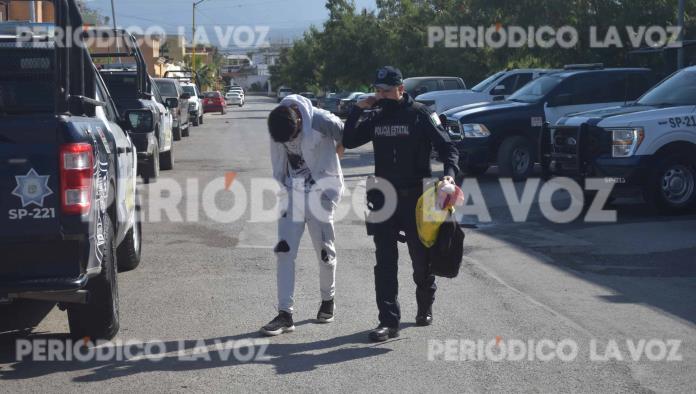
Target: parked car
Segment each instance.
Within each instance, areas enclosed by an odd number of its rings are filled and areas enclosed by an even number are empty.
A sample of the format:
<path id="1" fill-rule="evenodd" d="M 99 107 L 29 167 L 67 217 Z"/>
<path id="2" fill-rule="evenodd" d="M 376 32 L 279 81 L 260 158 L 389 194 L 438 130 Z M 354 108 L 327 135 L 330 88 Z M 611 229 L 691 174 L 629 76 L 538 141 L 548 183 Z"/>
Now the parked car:
<path id="1" fill-rule="evenodd" d="M 513 69 L 498 72 L 486 78 L 469 90 L 448 90 L 432 91 L 418 95 L 415 100 L 424 104 L 437 113 L 442 113 L 449 109 L 464 105 L 482 102 L 488 102 L 506 99 L 510 95 L 531 81 L 542 76 L 559 70 L 541 69 Z"/>
<path id="2" fill-rule="evenodd" d="M 309 99 L 314 107 L 318 106 L 318 99 L 316 95 L 314 93 L 310 92 L 301 92 L 300 95 Z"/>
<path id="3" fill-rule="evenodd" d="M 277 92 L 277 100 L 278 102 L 282 101 L 282 99 L 289 95 L 293 94 L 293 90 L 289 88 L 281 87 Z"/>
<path id="4" fill-rule="evenodd" d="M 205 92 L 203 95 L 204 99 L 203 103 L 204 113 L 215 112 L 219 112 L 224 115 L 226 112 L 226 102 L 224 97 L 221 92 L 217 91 L 213 91 L 209 92 Z"/>
<path id="5" fill-rule="evenodd" d="M 180 81 L 182 89 L 186 93 L 190 95 L 188 102 L 188 107 L 189 119 L 194 126 L 198 126 L 204 123 L 203 97 L 198 87 L 195 83 L 191 82 L 182 82 Z"/>
<path id="6" fill-rule="evenodd" d="M 163 98 L 172 112 L 174 126 L 173 127 L 174 141 L 181 140 L 181 137 L 188 137 L 190 124 L 188 113 L 188 100 L 191 96 L 183 91 L 178 80 L 169 78 L 156 78 L 154 80 Z"/>
<path id="7" fill-rule="evenodd" d="M 349 92 L 341 98 L 339 98 L 336 112 L 334 113 L 338 116 L 342 117 L 346 117 L 350 111 L 353 105 L 357 102 L 357 98 L 366 93 L 362 92 Z"/>
<path id="8" fill-rule="evenodd" d="M 154 99 L 152 85 L 153 81 L 147 74 L 147 67 L 141 52 L 134 37 L 123 29 L 117 32 L 127 46 L 121 54 L 124 58 L 129 56 L 135 59 L 136 63 L 135 69 L 121 70 L 101 70 L 100 73 L 120 114 L 125 114 L 127 110 L 140 109 L 150 110 L 153 117 L 152 127 L 149 131 L 138 127 L 138 132 L 131 132 L 130 136 L 137 149 L 140 173 L 145 183 L 150 183 L 159 176 L 160 169 L 172 169 L 174 161 L 173 152 L 173 138 L 171 128 L 166 129 L 166 121 L 167 113 L 163 111 L 164 107 L 159 105 Z M 106 57 L 111 54 L 95 53 L 94 57 Z"/>
<path id="9" fill-rule="evenodd" d="M 137 190 L 136 185 L 137 162 L 134 145 L 129 135 L 150 129 L 153 122 L 152 111 L 145 109 L 135 109 L 120 113 L 116 108 L 82 41 L 70 46 L 55 45 L 43 37 L 31 39 L 3 35 L 0 56 L 0 137 L 3 145 L 0 154 L 0 217 L 0 299 L 4 302 L 27 299 L 58 303 L 67 313 L 72 338 L 111 339 L 118 333 L 120 325 L 117 270 L 135 269 L 140 262 L 141 229 L 136 217 Z M 63 31 L 82 31 L 83 26 L 76 0 L 54 2 L 56 15 L 70 15 L 70 18 L 55 18 Z"/>
<path id="10" fill-rule="evenodd" d="M 654 84 L 654 75 L 650 69 L 630 68 L 605 69 L 601 65 L 581 66 L 568 66 L 566 70 L 538 78 L 511 95 L 507 101 L 473 104 L 452 109 L 444 113 L 445 126 L 457 142 L 461 168 L 472 175 L 482 174 L 494 163 L 498 164 L 500 176 L 522 181 L 531 174 L 539 156 L 537 146 L 544 121 L 553 124 L 567 114 L 623 104 L 634 100 Z"/>
<path id="11" fill-rule="evenodd" d="M 226 94 L 225 98 L 227 105 L 237 105 L 242 108 L 245 102 L 245 97 L 243 92 L 239 90 L 231 90 Z"/>
<path id="12" fill-rule="evenodd" d="M 675 73 L 651 89 L 635 102 L 622 106 L 581 113 L 562 118 L 541 135 L 542 162 L 551 175 L 572 177 L 584 185 L 587 178 L 602 178 L 605 183 L 614 185 L 614 196 L 631 196 L 642 195 L 646 201 L 663 211 L 671 213 L 685 212 L 696 206 L 696 67 L 690 67 Z"/>
<path id="13" fill-rule="evenodd" d="M 436 91 L 457 90 L 466 89 L 466 85 L 462 79 L 458 77 L 449 77 L 427 76 L 419 77 L 406 78 L 403 82 L 405 90 L 408 94 L 410 96 L 414 98 L 424 93 Z"/>

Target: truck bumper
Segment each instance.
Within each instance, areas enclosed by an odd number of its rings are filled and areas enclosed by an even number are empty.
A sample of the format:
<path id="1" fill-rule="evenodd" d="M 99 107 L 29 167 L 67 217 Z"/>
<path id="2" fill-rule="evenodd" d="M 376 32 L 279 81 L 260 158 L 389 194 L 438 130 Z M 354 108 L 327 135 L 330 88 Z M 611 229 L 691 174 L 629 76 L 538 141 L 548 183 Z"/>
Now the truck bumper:
<path id="1" fill-rule="evenodd" d="M 484 137 L 482 138 L 465 138 L 454 142 L 459 154 L 459 164 L 462 169 L 471 166 L 487 166 L 490 164 L 489 151 L 489 137 Z"/>
<path id="2" fill-rule="evenodd" d="M 0 253 L 4 256 L 0 265 L 0 298 L 18 298 L 53 299 L 49 297 L 37 297 L 37 293 L 60 293 L 64 295 L 53 297 L 57 300 L 65 300 L 65 293 L 73 293 L 84 288 L 91 276 L 98 274 L 87 269 L 89 265 L 97 265 L 97 262 L 90 263 L 89 260 L 95 258 L 94 248 L 87 237 L 80 236 L 73 238 L 58 240 L 35 240 L 9 241 L 0 243 Z"/>

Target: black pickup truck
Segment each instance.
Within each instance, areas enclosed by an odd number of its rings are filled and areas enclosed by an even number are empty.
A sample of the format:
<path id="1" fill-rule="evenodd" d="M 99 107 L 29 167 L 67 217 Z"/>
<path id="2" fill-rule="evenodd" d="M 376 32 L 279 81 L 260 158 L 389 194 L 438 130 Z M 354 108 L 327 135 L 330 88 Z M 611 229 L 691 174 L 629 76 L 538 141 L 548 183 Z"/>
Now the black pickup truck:
<path id="1" fill-rule="evenodd" d="M 123 119 L 117 111 L 85 46 L 60 41 L 52 35 L 14 36 L 0 35 L 0 302 L 7 303 L 17 299 L 29 299 L 57 302 L 60 308 L 67 311 L 71 334 L 76 338 L 111 339 L 119 331 L 118 287 L 117 272 L 134 269 L 140 262 L 141 228 L 137 218 L 136 151 L 127 132 L 152 127 L 152 113 L 144 110 L 127 111 Z M 56 29 L 82 30 L 82 20 L 75 0 L 54 0 Z"/>

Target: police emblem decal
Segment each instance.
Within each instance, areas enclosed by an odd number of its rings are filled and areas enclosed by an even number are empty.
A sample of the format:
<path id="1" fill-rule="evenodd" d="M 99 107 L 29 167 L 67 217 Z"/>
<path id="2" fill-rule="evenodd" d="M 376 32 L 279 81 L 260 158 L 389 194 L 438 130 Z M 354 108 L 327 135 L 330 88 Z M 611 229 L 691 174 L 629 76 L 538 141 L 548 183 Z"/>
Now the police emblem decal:
<path id="1" fill-rule="evenodd" d="M 379 79 L 384 79 L 387 75 L 387 70 L 383 69 L 381 69 L 378 71 L 378 75 L 377 75 Z"/>
<path id="2" fill-rule="evenodd" d="M 12 194 L 20 198 L 21 199 L 23 208 L 31 204 L 33 204 L 39 207 L 43 207 L 45 198 L 53 194 L 53 191 L 49 188 L 48 183 L 50 176 L 44 176 L 40 175 L 32 168 L 26 175 L 20 176 L 15 176 L 17 185 Z"/>

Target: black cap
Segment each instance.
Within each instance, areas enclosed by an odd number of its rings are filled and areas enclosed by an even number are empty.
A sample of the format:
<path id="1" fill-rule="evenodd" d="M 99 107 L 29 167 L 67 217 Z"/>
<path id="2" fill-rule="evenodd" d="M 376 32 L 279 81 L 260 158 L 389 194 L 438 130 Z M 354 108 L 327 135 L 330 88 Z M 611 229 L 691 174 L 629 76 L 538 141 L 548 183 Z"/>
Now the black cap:
<path id="1" fill-rule="evenodd" d="M 390 87 L 399 86 L 403 84 L 403 78 L 402 74 L 400 70 L 394 67 L 390 66 L 386 66 L 377 70 L 375 79 L 373 85 L 376 87 Z"/>

